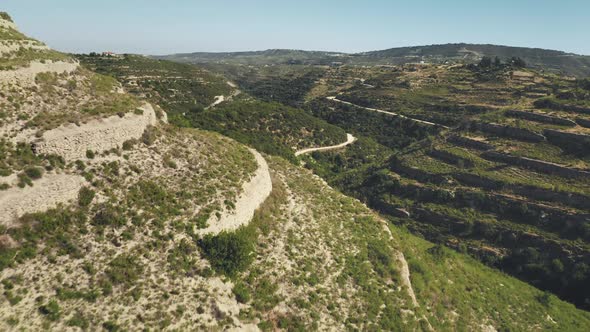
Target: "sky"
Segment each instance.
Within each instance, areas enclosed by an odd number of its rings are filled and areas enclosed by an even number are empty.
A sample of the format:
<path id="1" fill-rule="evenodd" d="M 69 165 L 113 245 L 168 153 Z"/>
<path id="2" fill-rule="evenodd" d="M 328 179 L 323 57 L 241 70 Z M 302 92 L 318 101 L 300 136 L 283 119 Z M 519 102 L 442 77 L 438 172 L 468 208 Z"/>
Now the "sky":
<path id="1" fill-rule="evenodd" d="M 8 11 L 22 32 L 46 43 L 57 50 L 71 52 L 107 51 L 158 55 L 191 52 L 219 52 L 276 49 L 295 49 L 349 52 L 360 52 L 398 47 L 462 42 L 545 48 L 590 55 L 590 0 L 425 0 L 419 1 L 379 0 L 289 0 L 192 0 L 0 0 L 0 11 Z"/>

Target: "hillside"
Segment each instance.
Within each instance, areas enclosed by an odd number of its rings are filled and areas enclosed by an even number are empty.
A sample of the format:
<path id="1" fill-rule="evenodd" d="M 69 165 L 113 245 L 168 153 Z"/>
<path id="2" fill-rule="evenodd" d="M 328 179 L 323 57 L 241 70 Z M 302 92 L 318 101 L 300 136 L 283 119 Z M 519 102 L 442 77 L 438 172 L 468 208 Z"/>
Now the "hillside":
<path id="1" fill-rule="evenodd" d="M 197 68 L 177 69 L 182 81 L 204 80 L 200 83 L 181 84 L 172 76 L 177 67 L 132 57 L 125 66 L 88 60 L 109 77 L 94 72 L 69 56 L 49 50 L 37 41 L 40 50 L 31 50 L 6 13 L 0 13 L 1 44 L 17 49 L 0 57 L 0 79 L 2 111 L 0 161 L 0 329 L 45 331 L 82 330 L 244 330 L 248 331 L 359 330 L 467 330 L 471 331 L 546 330 L 587 331 L 590 327 L 590 314 L 530 285 L 484 265 L 470 257 L 412 235 L 356 200 L 329 186 L 324 180 L 298 164 L 303 161 L 327 178 L 341 166 L 359 172 L 389 160 L 395 150 L 385 143 L 387 129 L 416 122 L 409 111 L 401 122 L 380 121 L 386 129 L 373 138 L 361 121 L 332 125 L 300 109 L 260 101 L 241 92 L 226 80 Z M 239 137 L 256 148 L 259 136 L 291 151 L 287 156 L 264 154 L 219 133 L 196 128 L 202 116 L 218 131 Z M 333 152 L 318 150 L 295 160 L 298 149 L 345 142 L 349 128 L 360 139 Z M 314 98 L 323 117 L 339 110 L 337 99 Z M 442 128 L 413 130 L 411 126 L 397 135 L 411 134 L 407 146 Z M 202 105 L 190 111 L 188 102 L 176 105 L 172 96 L 162 93 L 171 85 L 181 100 L 194 100 Z M 321 158 L 337 155 L 357 155 L 355 160 L 341 159 L 340 164 L 320 163 Z M 371 190 L 379 194 L 386 185 L 377 177 Z M 350 85 L 332 87 L 328 78 L 322 91 L 333 92 Z M 342 91 L 342 97 L 351 100 L 355 90 Z M 219 103 L 214 93 L 230 93 Z M 571 184 L 582 191 L 585 183 Z"/>
<path id="2" fill-rule="evenodd" d="M 346 54 L 334 52 L 311 51 L 276 49 L 271 50 L 238 52 L 223 52 L 219 53 L 209 52 L 200 52 L 159 56 L 155 58 L 187 63 L 202 64 L 222 63 L 227 64 L 256 65 L 283 64 L 328 64 L 342 57 L 346 58 Z"/>
<path id="3" fill-rule="evenodd" d="M 336 64 L 367 65 L 398 65 L 421 62 L 442 64 L 447 63 L 457 63 L 466 64 L 479 62 L 483 56 L 498 57 L 504 61 L 514 57 L 523 59 L 526 63 L 535 68 L 577 77 L 590 77 L 590 56 L 573 54 L 560 51 L 542 49 L 483 44 L 472 44 L 458 43 L 454 44 L 431 45 L 395 48 L 383 50 L 359 53 L 345 53 L 291 50 L 272 50 L 253 52 L 215 53 L 200 53 L 178 54 L 156 57 L 158 58 L 187 63 L 200 64 L 210 64 L 271 65 L 332 65 Z"/>
<path id="4" fill-rule="evenodd" d="M 472 255 L 482 261 L 586 308 L 590 294 L 587 287 L 588 271 L 589 174 L 588 91 L 584 81 L 574 81 L 557 76 L 505 65 L 484 69 L 473 66 L 404 65 L 393 69 L 365 68 L 365 83 L 344 87 L 333 85 L 328 77 L 323 80 L 325 97 L 319 97 L 308 105 L 310 112 L 360 138 L 358 147 L 346 151 L 314 155 L 308 163 L 333 184 L 368 203 L 372 207 L 391 217 L 392 222 L 405 225 L 415 233 Z M 369 159 L 364 151 L 371 151 Z"/>
<path id="5" fill-rule="evenodd" d="M 192 127 L 216 131 L 250 145 L 263 152 L 294 160 L 294 152 L 299 149 L 310 147 L 336 144 L 346 139 L 346 133 L 341 129 L 314 117 L 295 107 L 288 107 L 280 104 L 253 99 L 247 94 L 237 88 L 236 83 L 242 87 L 243 78 L 233 77 L 238 79 L 235 83 L 199 67 L 162 60 L 157 60 L 131 55 L 125 55 L 118 57 L 80 56 L 76 56 L 84 65 L 116 78 L 121 81 L 126 90 L 139 97 L 147 99 L 162 106 L 167 111 L 170 122 L 183 127 Z M 283 91 L 292 90 L 293 85 L 285 87 Z M 307 93 L 303 90 L 301 98 Z M 253 91 L 246 87 L 247 92 Z"/>
<path id="6" fill-rule="evenodd" d="M 395 48 L 358 54 L 357 61 L 371 63 L 381 63 L 400 64 L 423 61 L 430 63 L 444 63 L 448 61 L 467 63 L 477 63 L 484 55 L 492 58 L 497 57 L 504 59 L 515 57 L 523 59 L 528 65 L 535 68 L 577 77 L 590 77 L 590 56 L 580 55 L 559 51 L 534 48 L 517 47 L 483 44 L 469 44 L 460 43 L 456 44 L 433 45 Z"/>

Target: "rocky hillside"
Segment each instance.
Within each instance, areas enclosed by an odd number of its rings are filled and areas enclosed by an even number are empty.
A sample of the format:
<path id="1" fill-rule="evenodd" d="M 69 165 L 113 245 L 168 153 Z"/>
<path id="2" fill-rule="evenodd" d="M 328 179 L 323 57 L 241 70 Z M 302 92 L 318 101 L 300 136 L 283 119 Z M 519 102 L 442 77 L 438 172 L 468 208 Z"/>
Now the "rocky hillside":
<path id="1" fill-rule="evenodd" d="M 491 269 L 470 258 L 415 237 L 389 223 L 361 203 L 336 191 L 311 172 L 277 157 L 264 155 L 217 133 L 167 123 L 167 110 L 126 92 L 114 78 L 93 73 L 65 55 L 47 50 L 31 50 L 25 46 L 1 58 L 0 80 L 2 109 L 0 167 L 0 329 L 5 330 L 307 330 L 551 330 L 586 331 L 590 326 L 590 315 L 530 286 Z M 16 36 L 18 32 L 7 14 L 0 14 L 3 35 Z"/>

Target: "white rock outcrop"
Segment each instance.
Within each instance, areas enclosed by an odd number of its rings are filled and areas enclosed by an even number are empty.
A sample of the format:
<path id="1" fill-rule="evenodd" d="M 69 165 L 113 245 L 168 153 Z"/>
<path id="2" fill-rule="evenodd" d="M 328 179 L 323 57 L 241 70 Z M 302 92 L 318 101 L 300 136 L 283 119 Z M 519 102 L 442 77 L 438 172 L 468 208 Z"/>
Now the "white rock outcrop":
<path id="1" fill-rule="evenodd" d="M 27 213 L 32 213 L 44 211 L 55 207 L 59 204 L 66 204 L 76 199 L 81 188 L 85 184 L 85 179 L 79 175 L 57 174 L 47 174 L 42 178 L 33 182 L 34 186 L 22 188 L 14 187 L 4 191 L 0 191 L 0 225 L 7 227 L 16 227 L 16 219 Z"/>
<path id="2" fill-rule="evenodd" d="M 13 84 L 17 84 L 22 87 L 34 85 L 37 74 L 47 72 L 60 74 L 65 73 L 71 73 L 78 69 L 80 63 L 75 61 L 70 62 L 64 61 L 57 61 L 55 62 L 48 60 L 43 62 L 36 61 L 31 62 L 28 67 L 19 68 L 14 70 L 6 70 L 0 71 L 0 83 L 6 84 L 10 83 Z"/>
<path id="3" fill-rule="evenodd" d="M 217 234 L 223 231 L 233 231 L 244 225 L 247 225 L 251 220 L 255 212 L 264 202 L 272 192 L 272 183 L 268 165 L 266 161 L 260 153 L 252 149 L 250 149 L 258 164 L 258 168 L 252 178 L 248 182 L 243 185 L 241 194 L 235 203 L 235 210 L 229 211 L 224 211 L 219 219 L 215 216 L 211 217 L 208 222 L 209 226 L 207 228 L 199 230 L 198 233 L 202 235 L 209 234 Z"/>
<path id="4" fill-rule="evenodd" d="M 42 139 L 34 144 L 34 148 L 38 154 L 56 154 L 63 157 L 67 162 L 86 158 L 86 153 L 89 149 L 95 152 L 100 152 L 119 147 L 126 141 L 132 139 L 139 139 L 142 135 L 147 127 L 157 123 L 155 112 L 151 104 L 146 103 L 139 109 L 143 110 L 143 114 L 129 113 L 121 117 L 116 115 L 103 119 L 93 120 L 79 126 L 75 124 L 68 124 L 44 133 Z"/>

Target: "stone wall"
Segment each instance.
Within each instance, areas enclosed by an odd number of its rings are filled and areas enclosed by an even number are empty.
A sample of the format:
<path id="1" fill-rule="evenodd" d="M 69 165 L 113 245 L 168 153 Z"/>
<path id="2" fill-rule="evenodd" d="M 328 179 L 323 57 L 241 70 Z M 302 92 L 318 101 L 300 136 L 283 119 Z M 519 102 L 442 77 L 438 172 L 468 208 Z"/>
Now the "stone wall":
<path id="1" fill-rule="evenodd" d="M 539 172 L 571 178 L 590 177 L 590 172 L 583 170 L 571 168 L 558 164 L 535 159 L 510 155 L 508 154 L 491 151 L 488 151 L 481 154 L 482 157 L 489 160 L 515 165 L 534 170 Z"/>
<path id="2" fill-rule="evenodd" d="M 470 168 L 474 166 L 474 164 L 471 160 L 458 156 L 446 151 L 433 149 L 426 154 L 432 157 L 438 159 L 450 164 L 456 165 L 462 167 L 466 167 Z"/>
<path id="3" fill-rule="evenodd" d="M 576 126 L 576 123 L 573 121 L 568 119 L 557 117 L 536 113 L 524 111 L 510 110 L 505 113 L 508 116 L 516 118 L 520 118 L 533 121 L 544 123 L 561 125 L 570 126 Z"/>
<path id="4" fill-rule="evenodd" d="M 495 135 L 499 137 L 502 137 L 515 139 L 530 142 L 541 142 L 545 140 L 544 136 L 529 130 L 498 124 L 477 122 L 471 122 L 471 130 L 477 130 Z"/>
<path id="5" fill-rule="evenodd" d="M 484 151 L 488 150 L 492 150 L 494 147 L 490 144 L 480 141 L 472 139 L 467 137 L 456 135 L 447 138 L 447 141 L 455 145 L 470 148 Z"/>
<path id="6" fill-rule="evenodd" d="M 543 131 L 549 142 L 553 144 L 561 147 L 569 151 L 575 152 L 577 154 L 586 155 L 590 154 L 590 135 L 575 133 L 559 131 L 557 130 L 547 129 Z"/>
<path id="7" fill-rule="evenodd" d="M 121 147 L 124 142 L 131 139 L 140 139 L 147 127 L 156 123 L 156 118 L 154 110 L 150 104 L 145 104 L 142 108 L 143 114 L 128 113 L 122 117 L 115 115 L 105 119 L 101 119 L 93 120 L 80 126 L 74 124 L 70 124 L 45 132 L 41 140 L 34 143 L 34 150 L 39 154 L 56 154 L 62 156 L 68 161 L 73 161 L 86 158 L 86 151 L 91 150 L 95 152 L 100 152 L 109 150 L 114 148 Z"/>

